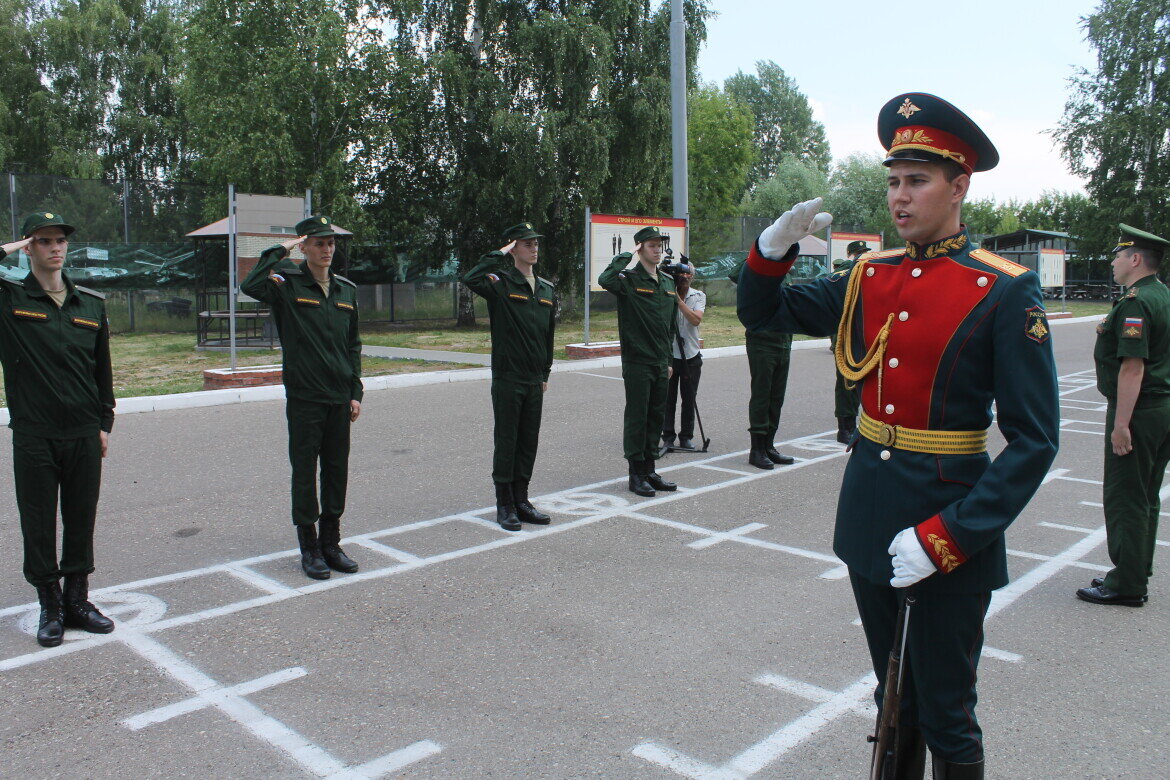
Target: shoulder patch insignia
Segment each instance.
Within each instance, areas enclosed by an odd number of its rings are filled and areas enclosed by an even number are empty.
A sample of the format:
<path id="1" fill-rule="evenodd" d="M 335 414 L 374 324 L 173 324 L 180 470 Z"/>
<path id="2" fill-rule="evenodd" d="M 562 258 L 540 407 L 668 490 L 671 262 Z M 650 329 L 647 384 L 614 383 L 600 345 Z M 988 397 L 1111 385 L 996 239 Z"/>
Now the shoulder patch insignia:
<path id="1" fill-rule="evenodd" d="M 969 252 L 970 257 L 984 264 L 1009 275 L 1013 277 L 1019 276 L 1028 271 L 1027 267 L 1013 262 L 984 249 L 977 249 Z"/>
<path id="2" fill-rule="evenodd" d="M 1136 299 L 1138 296 L 1138 290 L 1139 288 L 1131 286 L 1127 291 L 1124 297 L 1126 299 Z"/>
<path id="3" fill-rule="evenodd" d="M 27 319 L 42 321 L 48 321 L 48 314 L 44 312 L 33 310 L 18 308 L 14 308 L 13 313 L 15 316 Z"/>
<path id="4" fill-rule="evenodd" d="M 1121 332 L 1121 338 L 1138 339 L 1142 338 L 1144 327 L 1143 317 L 1126 317 L 1123 322 Z"/>
<path id="5" fill-rule="evenodd" d="M 1046 320 L 1046 314 L 1044 308 L 1038 305 L 1030 308 L 1026 310 L 1025 331 L 1025 335 L 1029 338 L 1038 343 L 1044 343 L 1048 338 L 1050 334 L 1050 330 Z"/>
<path id="6" fill-rule="evenodd" d="M 500 278 L 497 274 L 493 273 L 487 274 L 487 278 L 493 282 L 499 282 Z"/>
<path id="7" fill-rule="evenodd" d="M 84 293 L 102 300 L 106 300 L 106 295 L 102 293 L 80 285 L 75 284 L 74 289 L 80 293 Z"/>
<path id="8" fill-rule="evenodd" d="M 276 273 L 272 273 L 269 277 L 270 280 L 277 284 L 282 284 L 286 281 L 284 277 Z"/>
<path id="9" fill-rule="evenodd" d="M 859 257 L 858 260 L 871 260 L 876 259 L 896 257 L 904 255 L 906 251 L 904 247 L 874 252 L 868 252 Z"/>
<path id="10" fill-rule="evenodd" d="M 357 287 L 356 283 L 343 276 L 334 273 L 334 279 L 355 288 Z"/>
<path id="11" fill-rule="evenodd" d="M 90 318 L 79 317 L 73 317 L 72 320 L 73 324 L 95 330 L 101 329 L 101 322 Z"/>

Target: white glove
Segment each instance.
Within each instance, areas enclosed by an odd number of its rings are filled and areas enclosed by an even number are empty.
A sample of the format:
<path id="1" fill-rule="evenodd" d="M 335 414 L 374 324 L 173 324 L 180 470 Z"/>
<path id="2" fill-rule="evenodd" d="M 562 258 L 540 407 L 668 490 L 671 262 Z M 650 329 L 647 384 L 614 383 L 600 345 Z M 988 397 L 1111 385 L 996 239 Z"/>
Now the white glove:
<path id="1" fill-rule="evenodd" d="M 780 260 L 792 245 L 808 235 L 822 231 L 832 223 L 832 214 L 820 211 L 824 200 L 818 197 L 808 201 L 796 204 L 792 209 L 786 212 L 760 234 L 758 241 L 761 252 L 767 259 Z"/>
<path id="2" fill-rule="evenodd" d="M 936 568 L 918 540 L 915 530 L 912 526 L 901 531 L 893 538 L 887 552 L 893 557 L 893 577 L 890 582 L 891 586 L 898 588 L 908 587 L 935 573 Z"/>

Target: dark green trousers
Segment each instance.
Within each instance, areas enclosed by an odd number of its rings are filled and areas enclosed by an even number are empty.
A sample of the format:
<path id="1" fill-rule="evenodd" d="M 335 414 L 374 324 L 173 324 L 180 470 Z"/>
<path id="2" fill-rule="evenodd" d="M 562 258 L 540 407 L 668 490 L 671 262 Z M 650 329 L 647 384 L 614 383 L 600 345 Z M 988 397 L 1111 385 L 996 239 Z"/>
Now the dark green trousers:
<path id="1" fill-rule="evenodd" d="M 846 387 L 844 378 L 840 372 L 835 369 L 835 384 L 834 389 L 835 417 L 857 417 L 860 400 L 860 386 L 856 385 L 851 389 Z M 836 337 L 831 337 L 831 344 L 835 352 Z"/>
<path id="2" fill-rule="evenodd" d="M 292 520 L 295 525 L 311 525 L 321 518 L 340 519 L 345 507 L 350 443 L 350 403 L 337 404 L 319 403 L 289 398 L 286 403 L 289 437 L 289 456 L 292 469 L 291 488 Z M 320 468 L 320 506 L 317 492 L 318 464 Z"/>
<path id="3" fill-rule="evenodd" d="M 748 410 L 750 433 L 766 435 L 770 444 L 778 429 L 782 406 L 785 398 L 790 362 L 791 350 L 768 345 L 764 346 L 754 344 L 749 341 L 746 348 L 750 374 L 750 396 Z"/>
<path id="4" fill-rule="evenodd" d="M 1112 452 L 1111 439 L 1115 423 L 1116 399 L 1109 399 L 1106 421 L 1103 495 L 1108 551 L 1114 567 L 1104 579 L 1106 587 L 1122 595 L 1146 596 L 1148 581 L 1151 576 L 1161 502 L 1159 495 L 1165 471 L 1170 461 L 1170 400 L 1151 402 L 1140 398 L 1132 416 L 1130 428 L 1134 450 L 1123 457 Z"/>
<path id="5" fill-rule="evenodd" d="M 623 362 L 622 367 L 625 395 L 623 442 L 624 456 L 627 460 L 636 461 L 654 460 L 657 454 L 659 438 L 665 416 L 669 380 L 667 364 L 649 365 Z"/>
<path id="6" fill-rule="evenodd" d="M 71 439 L 48 439 L 13 431 L 15 488 L 24 546 L 24 577 L 33 586 L 49 584 L 67 574 L 88 574 L 94 571 L 93 537 L 102 469 L 100 435 Z M 59 564 L 57 557 L 56 528 L 59 497 L 62 527 L 62 550 Z"/>
<path id="7" fill-rule="evenodd" d="M 983 622 L 990 603 L 991 592 L 963 593 L 915 592 L 917 604 L 912 608 L 906 645 L 906 668 L 910 673 L 904 675 L 900 724 L 907 726 L 918 726 L 934 754 L 951 762 L 972 763 L 983 759 L 982 733 L 974 714 L 977 699 L 976 672 L 983 642 Z M 878 683 L 875 699 L 880 708 L 883 699 L 885 677 L 894 636 L 898 609 L 905 590 L 869 581 L 851 571 L 850 578 Z"/>
<path id="8" fill-rule="evenodd" d="M 510 483 L 516 480 L 530 481 L 537 452 L 542 413 L 543 391 L 541 384 L 519 383 L 493 377 L 491 389 L 494 417 L 494 451 L 492 479 L 498 483 Z"/>

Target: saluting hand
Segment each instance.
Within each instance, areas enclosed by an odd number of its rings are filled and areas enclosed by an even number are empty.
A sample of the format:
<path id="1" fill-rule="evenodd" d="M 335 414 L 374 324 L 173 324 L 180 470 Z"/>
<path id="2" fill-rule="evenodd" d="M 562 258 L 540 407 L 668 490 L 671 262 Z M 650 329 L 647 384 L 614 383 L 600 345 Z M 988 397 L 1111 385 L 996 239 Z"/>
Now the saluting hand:
<path id="1" fill-rule="evenodd" d="M 281 242 L 283 247 L 290 251 L 300 247 L 306 239 L 306 236 L 299 236 L 299 237 Z"/>
<path id="2" fill-rule="evenodd" d="M 0 245 L 6 255 L 11 254 L 26 247 L 31 244 L 33 239 L 30 237 L 18 241 Z"/>
<path id="3" fill-rule="evenodd" d="M 509 254 L 510 252 L 515 246 L 517 242 L 514 240 L 498 250 L 503 254 Z"/>
<path id="4" fill-rule="evenodd" d="M 818 197 L 795 205 L 778 218 L 773 224 L 764 229 L 758 239 L 760 251 L 769 259 L 780 260 L 792 245 L 807 236 L 825 229 L 832 223 L 832 215 L 821 211 L 823 199 Z"/>

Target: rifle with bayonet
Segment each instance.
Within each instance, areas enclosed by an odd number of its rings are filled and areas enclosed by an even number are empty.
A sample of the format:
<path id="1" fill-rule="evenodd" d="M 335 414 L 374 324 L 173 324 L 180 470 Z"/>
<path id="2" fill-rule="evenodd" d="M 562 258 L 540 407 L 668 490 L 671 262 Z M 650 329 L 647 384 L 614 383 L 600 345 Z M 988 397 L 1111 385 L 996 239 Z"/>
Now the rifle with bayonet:
<path id="1" fill-rule="evenodd" d="M 868 737 L 868 741 L 875 743 L 871 763 L 870 780 L 892 780 L 896 775 L 897 741 L 905 666 L 906 643 L 911 609 L 915 602 L 914 596 L 907 594 L 898 611 L 893 645 L 890 653 L 885 680 L 883 698 L 875 735 Z"/>

